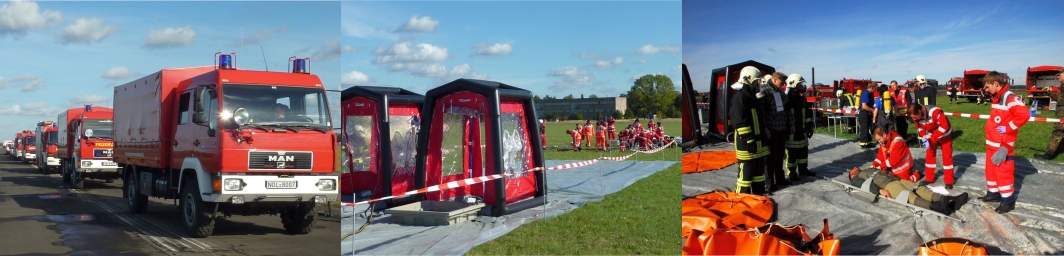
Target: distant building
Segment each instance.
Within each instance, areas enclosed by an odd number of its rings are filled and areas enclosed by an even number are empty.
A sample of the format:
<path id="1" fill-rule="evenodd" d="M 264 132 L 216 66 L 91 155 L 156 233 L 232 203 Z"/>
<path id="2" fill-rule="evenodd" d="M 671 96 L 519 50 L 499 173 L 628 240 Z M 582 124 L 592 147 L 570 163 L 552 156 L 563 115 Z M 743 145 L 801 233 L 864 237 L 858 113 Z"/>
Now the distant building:
<path id="1" fill-rule="evenodd" d="M 600 97 L 598 98 L 553 99 L 536 100 L 535 105 L 535 109 L 537 116 L 542 117 L 548 113 L 568 116 L 580 112 L 585 119 L 596 119 L 600 117 L 604 118 L 612 116 L 616 112 L 623 114 L 627 107 L 627 101 L 625 97 Z"/>

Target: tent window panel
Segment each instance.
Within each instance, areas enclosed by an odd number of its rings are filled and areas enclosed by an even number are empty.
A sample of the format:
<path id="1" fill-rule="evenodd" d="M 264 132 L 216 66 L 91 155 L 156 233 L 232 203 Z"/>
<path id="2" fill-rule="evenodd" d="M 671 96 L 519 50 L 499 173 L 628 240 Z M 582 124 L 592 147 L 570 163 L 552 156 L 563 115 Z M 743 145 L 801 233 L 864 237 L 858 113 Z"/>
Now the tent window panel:
<path id="1" fill-rule="evenodd" d="M 462 146 L 466 143 L 464 140 L 465 120 L 466 121 L 465 115 L 452 113 L 444 113 L 443 120 L 443 140 L 441 147 L 442 175 L 447 176 L 459 174 L 463 174 L 463 150 Z"/>
<path id="2" fill-rule="evenodd" d="M 415 116 L 390 115 L 389 118 L 389 126 L 391 133 L 390 139 L 391 143 L 391 148 L 393 172 L 393 176 L 410 174 L 414 174 L 417 142 L 417 130 L 419 126 L 418 122 Z"/>
<path id="3" fill-rule="evenodd" d="M 375 144 L 372 132 L 373 124 L 373 117 L 368 115 L 362 116 L 347 116 L 346 130 L 348 142 L 351 148 L 352 154 L 351 158 L 353 166 L 353 171 L 369 171 L 371 167 L 372 159 L 370 152 L 371 147 Z"/>

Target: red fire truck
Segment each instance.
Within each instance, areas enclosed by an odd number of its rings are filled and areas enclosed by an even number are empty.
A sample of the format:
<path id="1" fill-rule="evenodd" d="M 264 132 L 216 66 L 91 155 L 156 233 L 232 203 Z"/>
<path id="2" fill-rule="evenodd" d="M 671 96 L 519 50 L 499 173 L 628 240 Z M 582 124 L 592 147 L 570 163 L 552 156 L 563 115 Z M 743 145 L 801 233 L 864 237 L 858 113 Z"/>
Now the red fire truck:
<path id="1" fill-rule="evenodd" d="M 1061 66 L 1037 66 L 1027 68 L 1026 80 L 1028 105 L 1033 102 L 1037 102 L 1038 106 L 1048 106 L 1051 100 L 1050 93 L 1060 93 L 1060 81 L 1057 80 L 1056 74 L 1061 68 Z"/>
<path id="2" fill-rule="evenodd" d="M 279 214 L 284 227 L 289 233 L 306 234 L 312 230 L 315 219 L 313 208 L 337 199 L 337 177 L 334 173 L 337 140 L 333 130 L 324 86 L 318 76 L 309 73 L 309 58 L 289 58 L 292 72 L 240 70 L 234 67 L 235 55 L 217 53 L 214 66 L 165 69 L 114 88 L 115 161 L 122 167 L 124 194 L 131 213 L 145 212 L 148 196 L 178 201 L 184 227 L 190 237 L 206 237 L 213 233 L 215 218 L 236 215 Z"/>
<path id="3" fill-rule="evenodd" d="M 975 102 L 981 95 L 983 85 L 982 80 L 985 75 L 990 72 L 987 70 L 964 70 L 963 77 L 961 84 L 960 97 L 967 98 L 969 102 Z M 1009 77 L 1006 73 L 1001 73 L 1006 83 L 1005 88 L 1009 88 L 1011 84 Z"/>
<path id="4" fill-rule="evenodd" d="M 40 135 L 35 145 L 37 149 L 34 153 L 36 155 L 34 164 L 36 165 L 40 173 L 47 175 L 51 169 L 58 169 L 59 165 L 58 157 L 56 159 L 57 147 L 58 131 L 53 121 L 42 121 L 37 124 L 36 133 Z"/>
<path id="5" fill-rule="evenodd" d="M 111 108 L 87 105 L 83 108 L 72 108 L 58 114 L 57 125 L 58 132 L 61 136 L 57 139 L 59 164 L 64 183 L 69 184 L 72 188 L 79 189 L 84 187 L 85 178 L 100 179 L 108 183 L 120 177 L 118 164 L 112 160 L 113 150 L 113 112 Z"/>

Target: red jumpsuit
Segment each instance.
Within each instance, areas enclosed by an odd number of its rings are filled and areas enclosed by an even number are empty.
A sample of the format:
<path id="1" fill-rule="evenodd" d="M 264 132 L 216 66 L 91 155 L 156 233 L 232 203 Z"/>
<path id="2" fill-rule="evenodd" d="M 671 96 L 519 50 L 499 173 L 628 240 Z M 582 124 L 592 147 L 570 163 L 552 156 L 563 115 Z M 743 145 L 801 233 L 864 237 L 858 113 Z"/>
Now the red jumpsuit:
<path id="1" fill-rule="evenodd" d="M 891 172 L 896 176 L 903 179 L 915 182 L 918 178 L 916 173 L 911 172 L 914 162 L 904 138 L 900 137 L 895 131 L 889 131 L 887 135 L 888 139 L 888 145 L 881 145 L 878 151 L 876 158 L 871 167 Z"/>
<path id="2" fill-rule="evenodd" d="M 1030 112 L 1014 93 L 1003 88 L 994 98 L 989 119 L 985 127 L 987 149 L 986 174 L 987 188 L 990 193 L 1001 193 L 1002 203 L 1006 203 L 1015 190 L 1014 186 L 1014 164 L 1013 153 L 1019 130 L 1030 118 Z M 991 158 L 996 151 L 1002 149 L 1006 149 L 1008 158 L 999 165 L 994 165 Z M 997 130 L 998 125 L 1004 127 L 1005 132 L 1001 134 Z"/>
<path id="3" fill-rule="evenodd" d="M 628 134 L 628 130 L 626 129 L 625 129 L 620 132 L 620 150 L 621 152 L 625 152 L 626 150 Z"/>
<path id="4" fill-rule="evenodd" d="M 545 123 L 541 121 L 540 125 L 541 143 L 542 149 L 546 149 L 547 147 L 546 133 L 545 130 L 546 130 Z"/>
<path id="5" fill-rule="evenodd" d="M 596 149 L 608 150 L 607 147 L 605 131 L 605 126 L 603 125 L 600 125 L 596 126 L 596 135 L 595 139 Z"/>
<path id="6" fill-rule="evenodd" d="M 607 121 L 607 131 L 609 138 L 609 140 L 616 140 L 617 136 L 615 128 L 615 119 L 611 118 Z"/>
<path id="7" fill-rule="evenodd" d="M 952 147 L 952 131 L 950 123 L 942 110 L 938 107 L 934 107 L 925 111 L 926 118 L 917 122 L 916 126 L 918 130 L 920 137 L 929 136 L 928 140 L 930 147 L 926 149 L 925 164 L 925 180 L 929 183 L 933 182 L 935 178 L 937 148 L 941 146 L 944 170 L 944 181 L 946 185 L 954 185 Z"/>
<path id="8" fill-rule="evenodd" d="M 573 141 L 572 145 L 574 151 L 580 149 L 580 145 L 582 137 L 579 129 L 573 129 L 570 134 L 572 137 Z"/>
<path id="9" fill-rule="evenodd" d="M 585 144 L 586 148 L 591 146 L 592 138 L 593 134 L 594 136 L 594 125 L 589 123 L 583 127 L 582 135 L 585 139 L 586 140 Z"/>
<path id="10" fill-rule="evenodd" d="M 657 139 L 658 142 L 663 144 L 664 142 L 664 132 L 663 127 L 659 126 L 657 126 L 655 131 L 655 135 Z"/>

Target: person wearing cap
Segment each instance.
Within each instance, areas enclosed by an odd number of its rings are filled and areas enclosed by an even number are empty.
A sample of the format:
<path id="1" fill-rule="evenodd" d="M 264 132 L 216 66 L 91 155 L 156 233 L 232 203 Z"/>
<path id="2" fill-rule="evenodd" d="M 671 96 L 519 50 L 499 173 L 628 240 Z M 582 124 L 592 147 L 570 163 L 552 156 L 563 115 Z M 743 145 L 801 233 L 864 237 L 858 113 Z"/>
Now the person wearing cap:
<path id="1" fill-rule="evenodd" d="M 766 186 L 766 191 L 770 194 L 784 187 L 791 185 L 790 181 L 786 179 L 784 166 L 786 150 L 785 147 L 786 138 L 795 132 L 794 119 L 789 101 L 783 91 L 786 86 L 785 82 L 787 75 L 780 72 L 775 72 L 771 76 L 768 81 L 762 84 L 761 89 L 761 93 L 762 97 L 760 101 L 765 110 L 767 118 L 766 118 L 769 134 L 776 135 L 777 139 L 772 139 L 768 141 L 770 153 L 766 159 L 766 174 L 765 178 Z"/>
<path id="2" fill-rule="evenodd" d="M 1036 158 L 1044 160 L 1049 160 L 1055 158 L 1057 154 L 1059 144 L 1064 137 L 1064 123 L 1059 122 L 1054 124 L 1054 129 L 1048 143 L 1046 151 L 1044 154 L 1035 155 Z M 1057 92 L 1051 92 L 1051 98 L 1055 100 L 1058 104 L 1064 100 L 1064 95 L 1059 91 Z M 1060 82 L 1060 89 L 1064 89 L 1064 68 L 1058 70 L 1057 78 Z M 1056 118 L 1064 118 L 1064 108 L 1058 106 L 1056 110 Z"/>

